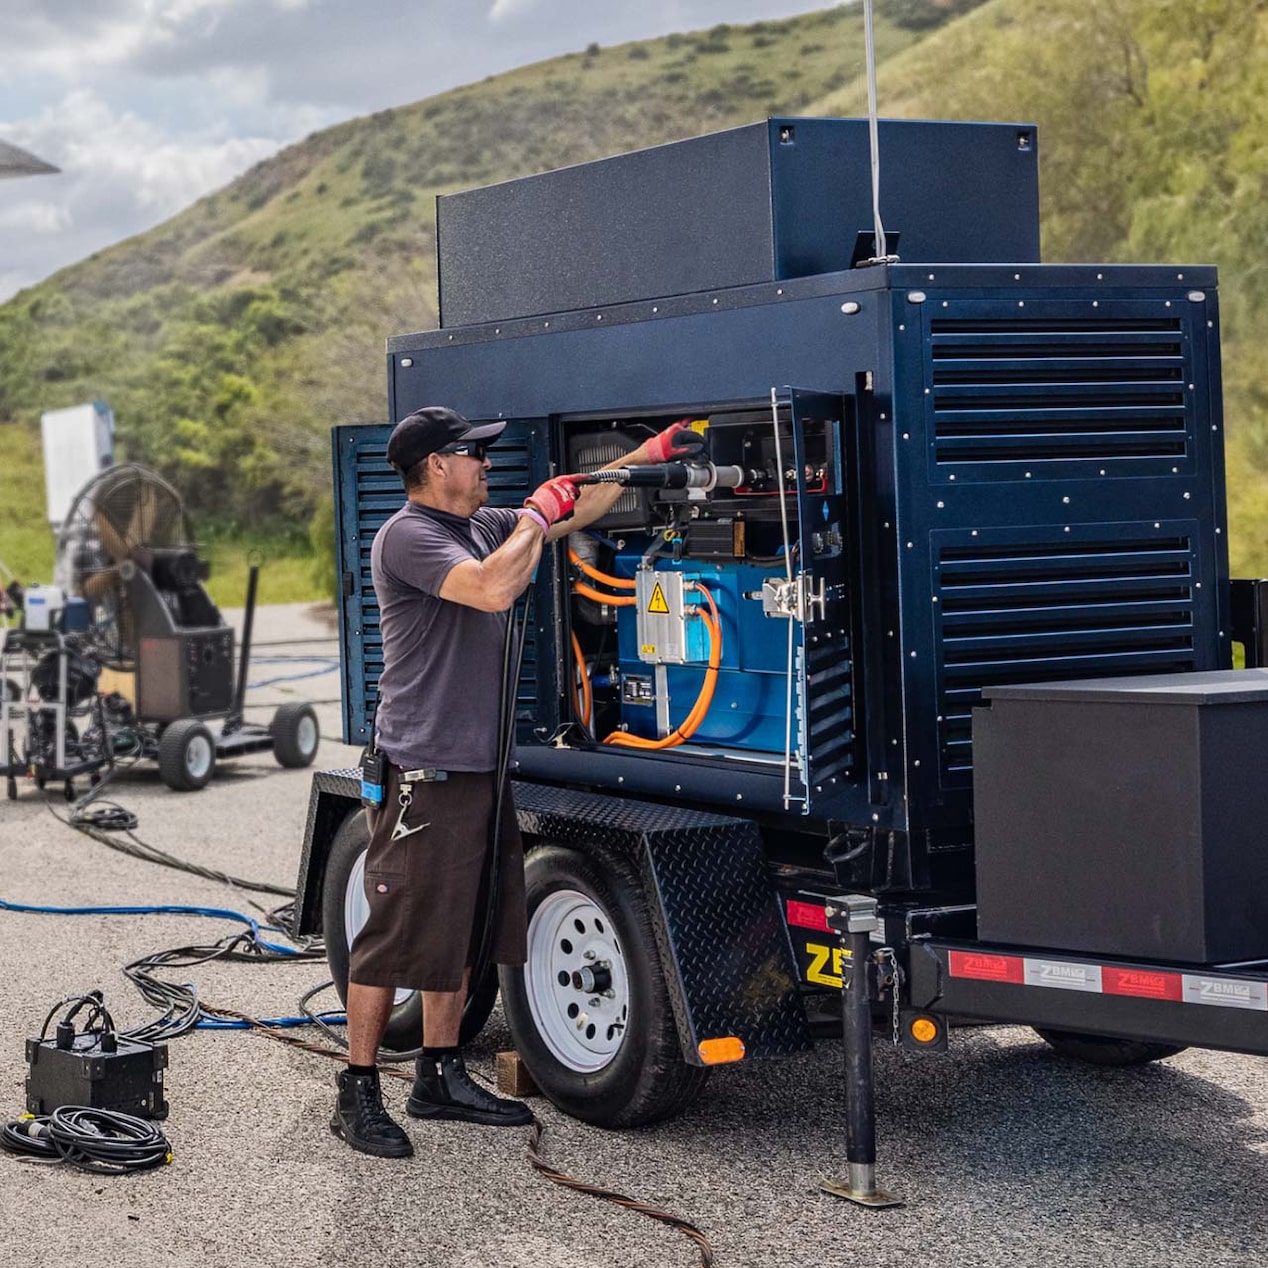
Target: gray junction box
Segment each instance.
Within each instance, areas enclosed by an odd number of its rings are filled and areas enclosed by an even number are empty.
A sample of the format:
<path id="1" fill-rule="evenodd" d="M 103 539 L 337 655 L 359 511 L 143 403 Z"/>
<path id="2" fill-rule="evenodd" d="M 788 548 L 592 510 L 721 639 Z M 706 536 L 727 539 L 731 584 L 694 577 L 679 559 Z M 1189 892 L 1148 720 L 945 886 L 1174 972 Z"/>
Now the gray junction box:
<path id="1" fill-rule="evenodd" d="M 1258 669 L 988 688 L 988 707 L 975 710 L 973 726 L 978 932 L 983 941 L 1193 963 L 1257 960 L 1268 956 L 1268 670 Z"/>

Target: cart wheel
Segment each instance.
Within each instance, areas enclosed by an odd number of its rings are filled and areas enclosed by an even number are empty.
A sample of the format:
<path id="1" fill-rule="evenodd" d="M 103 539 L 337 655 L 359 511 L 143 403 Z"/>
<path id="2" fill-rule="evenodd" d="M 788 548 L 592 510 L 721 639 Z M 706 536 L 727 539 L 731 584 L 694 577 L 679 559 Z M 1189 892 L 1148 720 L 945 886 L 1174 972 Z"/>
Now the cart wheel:
<path id="1" fill-rule="evenodd" d="M 63 792 L 64 800 L 69 803 L 74 802 L 76 794 L 73 779 L 67 778 L 64 783 Z"/>
<path id="2" fill-rule="evenodd" d="M 1124 1067 L 1144 1064 L 1175 1055 L 1185 1050 L 1183 1046 L 1040 1028 L 1035 1028 L 1037 1034 L 1061 1056 L 1086 1063 L 1106 1067 Z"/>
<path id="3" fill-rule="evenodd" d="M 500 969 L 503 1004 L 515 1045 L 539 1089 L 559 1108 L 576 1118 L 605 1127 L 631 1127 L 673 1117 L 690 1103 L 706 1083 L 710 1071 L 684 1062 L 653 930 L 648 902 L 636 869 L 618 853 L 593 847 L 581 852 L 549 844 L 530 853 L 526 865 L 528 924 L 526 965 Z"/>
<path id="4" fill-rule="evenodd" d="M 279 764 L 287 768 L 300 768 L 309 766 L 316 755 L 320 734 L 316 713 L 312 706 L 306 703 L 289 703 L 278 706 L 268 727 L 274 742 L 274 754 Z"/>
<path id="5" fill-rule="evenodd" d="M 159 739 L 158 756 L 160 776 L 170 789 L 181 791 L 201 789 L 210 781 L 215 768 L 215 746 L 210 732 L 204 723 L 195 719 L 181 719 L 169 725 Z"/>
<path id="6" fill-rule="evenodd" d="M 364 887 L 364 868 L 370 834 L 364 810 L 350 812 L 333 839 L 327 860 L 322 896 L 323 934 L 330 973 L 340 1000 L 346 1002 L 351 943 L 370 915 Z M 416 991 L 404 989 L 396 991 L 382 1046 L 395 1051 L 408 1051 L 420 1045 L 422 1032 L 421 995 Z M 497 970 L 491 965 L 482 982 L 472 989 L 461 1023 L 460 1039 L 464 1044 L 480 1033 L 493 1007 L 497 992 Z"/>

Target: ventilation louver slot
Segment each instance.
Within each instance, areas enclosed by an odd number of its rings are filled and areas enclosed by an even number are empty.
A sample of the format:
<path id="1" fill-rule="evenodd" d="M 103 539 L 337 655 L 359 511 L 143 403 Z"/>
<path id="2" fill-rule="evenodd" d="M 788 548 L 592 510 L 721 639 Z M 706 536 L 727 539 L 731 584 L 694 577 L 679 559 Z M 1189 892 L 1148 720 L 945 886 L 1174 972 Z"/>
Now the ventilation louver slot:
<path id="1" fill-rule="evenodd" d="M 1171 464 L 1187 454 L 1189 432 L 1184 335 L 1180 318 L 1111 317 L 1088 319 L 1009 318 L 1001 319 L 934 319 L 930 325 L 932 427 L 936 462 L 940 465 L 1019 463 L 1033 464 L 1073 460 L 1165 459 Z"/>
<path id="2" fill-rule="evenodd" d="M 983 686 L 1192 670 L 1194 666 L 1194 564 L 1187 535 L 1031 544 L 946 545 L 939 551 L 938 598 L 942 659 L 939 707 L 940 754 L 944 784 L 965 783 L 971 770 L 971 709 L 980 702 Z"/>

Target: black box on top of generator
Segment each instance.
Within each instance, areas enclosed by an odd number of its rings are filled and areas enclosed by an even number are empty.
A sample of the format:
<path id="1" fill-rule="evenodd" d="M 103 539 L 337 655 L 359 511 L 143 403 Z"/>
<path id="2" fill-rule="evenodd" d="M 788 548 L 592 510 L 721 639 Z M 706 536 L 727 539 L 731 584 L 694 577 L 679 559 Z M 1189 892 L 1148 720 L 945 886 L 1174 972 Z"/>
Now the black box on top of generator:
<path id="1" fill-rule="evenodd" d="M 774 118 L 756 123 L 437 198 L 437 247 L 441 326 L 456 327 L 842 271 L 875 254 L 867 119 Z M 880 204 L 886 237 L 905 263 L 1037 263 L 1040 258 L 1037 133 L 1033 124 L 880 120 Z"/>
<path id="2" fill-rule="evenodd" d="M 982 941 L 1199 964 L 1268 958 L 1268 706 L 1268 669 L 1177 674 L 989 688 L 983 693 L 990 705 L 973 711 L 973 740 L 978 933 Z"/>
<path id="3" fill-rule="evenodd" d="M 27 1039 L 26 1054 L 29 1070 L 26 1081 L 27 1111 L 42 1116 L 62 1106 L 79 1106 L 116 1111 L 148 1119 L 166 1119 L 169 1107 L 164 1097 L 164 1070 L 169 1063 L 166 1044 L 152 1044 L 116 1038 L 117 1051 L 102 1050 L 101 1035 L 95 1031 L 75 1035 L 71 1048 L 59 1048 L 54 1039 Z"/>

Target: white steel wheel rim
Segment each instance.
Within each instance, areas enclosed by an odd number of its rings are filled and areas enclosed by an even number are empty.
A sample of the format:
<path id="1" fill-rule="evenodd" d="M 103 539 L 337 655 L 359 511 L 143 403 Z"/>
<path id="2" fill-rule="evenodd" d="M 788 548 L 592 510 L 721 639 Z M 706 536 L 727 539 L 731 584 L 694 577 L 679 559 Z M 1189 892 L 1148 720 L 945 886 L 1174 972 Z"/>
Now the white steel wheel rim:
<path id="1" fill-rule="evenodd" d="M 318 733 L 316 719 L 306 714 L 299 719 L 296 735 L 297 743 L 300 753 L 306 757 L 313 755 L 316 750 L 318 742 Z"/>
<path id="2" fill-rule="evenodd" d="M 344 929 L 349 953 L 356 937 L 369 919 L 369 903 L 365 893 L 365 864 L 368 851 L 363 851 L 358 856 L 352 868 L 346 885 L 344 905 Z M 394 992 L 393 1007 L 399 1006 L 408 1000 L 415 992 L 408 989 L 399 989 Z"/>
<path id="3" fill-rule="evenodd" d="M 203 734 L 196 733 L 187 740 L 184 753 L 184 767 L 189 777 L 194 780 L 201 780 L 210 773 L 213 757 L 213 750 L 210 738 Z"/>
<path id="4" fill-rule="evenodd" d="M 618 1054 L 629 1020 L 630 994 L 625 958 L 610 917 L 589 897 L 575 890 L 559 890 L 549 895 L 535 910 L 528 926 L 525 977 L 529 1009 L 541 1039 L 555 1059 L 568 1068 L 579 1073 L 592 1073 L 606 1068 Z M 587 972 L 603 974 L 602 990 L 574 985 L 573 975 Z"/>

